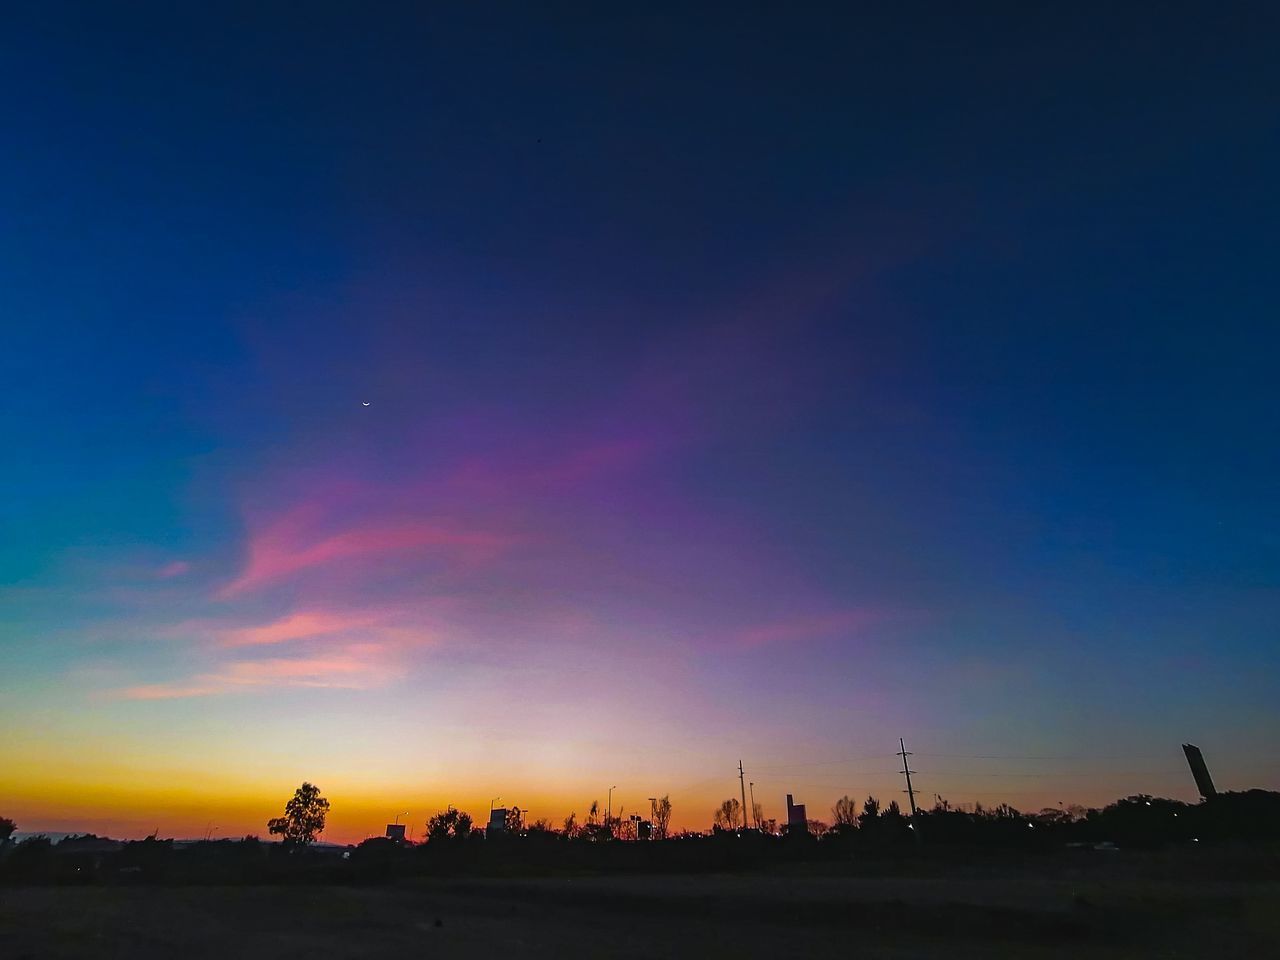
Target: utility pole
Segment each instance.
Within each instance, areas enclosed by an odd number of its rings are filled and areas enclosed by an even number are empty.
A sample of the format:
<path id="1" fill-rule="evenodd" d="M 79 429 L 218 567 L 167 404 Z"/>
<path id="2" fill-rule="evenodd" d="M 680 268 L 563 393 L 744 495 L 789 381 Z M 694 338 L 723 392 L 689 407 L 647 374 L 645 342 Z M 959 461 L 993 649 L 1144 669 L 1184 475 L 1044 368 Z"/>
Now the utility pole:
<path id="1" fill-rule="evenodd" d="M 922 839 L 917 815 L 917 811 L 911 779 L 911 772 L 908 766 L 907 757 L 912 755 L 905 750 L 905 745 L 902 738 L 900 738 L 900 750 L 899 754 L 903 760 L 903 771 L 906 782 L 906 791 L 908 795 L 911 812 L 911 825 L 916 836 L 916 842 L 920 843 Z"/>
<path id="2" fill-rule="evenodd" d="M 747 820 L 746 795 L 744 773 L 741 758 L 739 764 L 740 786 L 742 793 L 743 821 L 743 830 L 747 829 Z"/>
<path id="3" fill-rule="evenodd" d="M 917 812 L 911 780 L 911 775 L 912 771 L 909 770 L 906 758 L 912 754 L 906 751 L 902 738 L 900 738 L 900 752 L 897 754 L 903 758 L 903 770 L 905 778 L 910 807 L 913 821 Z"/>
<path id="4" fill-rule="evenodd" d="M 760 822 L 755 813 L 756 807 L 754 799 L 754 783 L 750 781 L 749 785 L 752 808 L 751 809 L 751 814 L 756 830 L 760 830 Z"/>

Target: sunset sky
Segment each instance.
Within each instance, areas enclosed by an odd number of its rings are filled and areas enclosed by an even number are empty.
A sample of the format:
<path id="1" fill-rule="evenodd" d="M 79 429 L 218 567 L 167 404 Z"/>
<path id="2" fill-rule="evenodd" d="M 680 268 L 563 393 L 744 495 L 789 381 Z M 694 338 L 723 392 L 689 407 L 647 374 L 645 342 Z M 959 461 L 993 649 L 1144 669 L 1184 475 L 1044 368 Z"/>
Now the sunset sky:
<path id="1" fill-rule="evenodd" d="M 449 802 L 482 817 L 495 796 L 557 821 L 595 799 L 637 812 L 670 793 L 676 827 L 705 828 L 718 801 L 737 794 L 740 757 L 768 816 L 781 816 L 788 791 L 822 818 L 839 795 L 902 797 L 898 737 L 905 737 L 922 796 L 1035 808 L 1145 793 L 1194 798 L 1179 743 L 1199 743 L 1220 788 L 1280 787 L 1280 298 L 1276 291 L 1280 91 L 1273 4 L 1170 12 L 920 8 L 911 18 L 792 7 L 763 11 L 469 5 L 450 14 L 353 5 L 249 6 L 218 18 L 165 5 L 49 4 L 7 13 L 0 43 L 6 149 L 0 153 L 0 811 L 23 829 L 179 836 L 259 833 L 304 778 L 333 800 L 327 840 L 359 840 L 405 811 L 416 828 Z"/>

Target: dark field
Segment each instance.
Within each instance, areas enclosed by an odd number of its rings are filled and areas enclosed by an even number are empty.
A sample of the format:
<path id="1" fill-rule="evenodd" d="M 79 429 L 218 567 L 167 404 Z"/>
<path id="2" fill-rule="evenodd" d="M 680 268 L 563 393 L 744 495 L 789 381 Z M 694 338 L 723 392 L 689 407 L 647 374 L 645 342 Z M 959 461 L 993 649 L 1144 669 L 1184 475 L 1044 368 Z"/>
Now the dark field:
<path id="1" fill-rule="evenodd" d="M 316 958 L 341 957 L 768 957 L 1159 957 L 1280 956 L 1280 885 L 1267 863 L 1252 863 L 1238 880 L 1190 863 L 1126 854 L 1105 854 L 1079 861 L 991 864 L 980 867 L 929 864 L 797 866 L 781 873 L 762 874 L 443 880 L 415 880 L 380 886 L 202 886 L 0 887 L 0 955 L 8 960 L 51 957 Z"/>

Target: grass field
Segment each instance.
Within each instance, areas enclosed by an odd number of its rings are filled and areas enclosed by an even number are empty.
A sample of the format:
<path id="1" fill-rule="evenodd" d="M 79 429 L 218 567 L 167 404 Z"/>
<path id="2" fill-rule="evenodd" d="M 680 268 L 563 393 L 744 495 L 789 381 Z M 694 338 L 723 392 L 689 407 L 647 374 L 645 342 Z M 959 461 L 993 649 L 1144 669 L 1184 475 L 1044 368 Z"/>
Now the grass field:
<path id="1" fill-rule="evenodd" d="M 1157 878 L 1115 862 L 1051 871 L 1012 866 L 917 871 L 917 875 L 862 875 L 797 868 L 782 874 L 439 880 L 419 880 L 384 886 L 202 887 L 0 887 L 0 955 L 10 960 L 66 957 L 179 958 L 536 957 L 773 957 L 999 958 L 1280 956 L 1280 883 L 1265 878 L 1246 881 Z"/>

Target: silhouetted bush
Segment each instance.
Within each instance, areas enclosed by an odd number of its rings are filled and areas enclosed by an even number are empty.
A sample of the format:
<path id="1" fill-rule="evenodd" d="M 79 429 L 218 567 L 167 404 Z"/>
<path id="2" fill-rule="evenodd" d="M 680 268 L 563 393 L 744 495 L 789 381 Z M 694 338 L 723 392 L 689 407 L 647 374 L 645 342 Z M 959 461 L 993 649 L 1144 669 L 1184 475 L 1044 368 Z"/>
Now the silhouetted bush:
<path id="1" fill-rule="evenodd" d="M 154 834 L 139 841 L 133 841 L 125 843 L 117 859 L 117 864 L 119 872 L 136 874 L 139 878 L 151 882 L 165 879 L 173 850 L 173 839 L 161 840 Z"/>
<path id="2" fill-rule="evenodd" d="M 53 845 L 47 836 L 35 836 L 24 839 L 15 845 L 0 863 L 5 879 L 10 881 L 32 883 L 48 883 L 56 880 L 56 867 L 53 856 Z"/>

